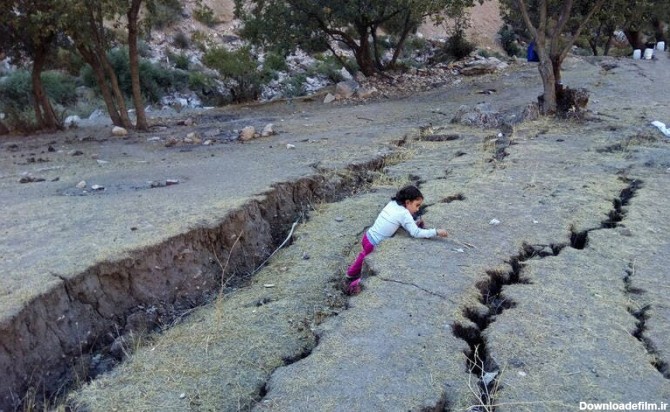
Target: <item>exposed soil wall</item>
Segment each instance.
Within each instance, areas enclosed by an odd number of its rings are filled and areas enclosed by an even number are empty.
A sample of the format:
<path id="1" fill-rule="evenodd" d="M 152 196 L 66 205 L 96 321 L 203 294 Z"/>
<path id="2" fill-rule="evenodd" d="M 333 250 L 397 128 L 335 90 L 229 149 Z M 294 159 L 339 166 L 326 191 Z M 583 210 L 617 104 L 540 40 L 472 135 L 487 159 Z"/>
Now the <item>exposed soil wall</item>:
<path id="1" fill-rule="evenodd" d="M 270 191 L 227 215 L 218 226 L 197 228 L 152 247 L 137 251 L 122 260 L 98 264 L 71 279 L 61 278 L 50 291 L 36 298 L 17 315 L 0 325 L 0 372 L 3 377 L 0 387 L 0 410 L 10 410 L 20 405 L 24 394 L 30 390 L 50 397 L 64 390 L 69 382 L 85 380 L 97 371 L 93 353 L 111 345 L 119 336 L 144 329 L 153 329 L 169 323 L 181 312 L 209 301 L 224 284 L 230 285 L 244 281 L 284 238 L 293 221 L 318 202 L 335 200 L 365 182 L 368 171 L 381 168 L 384 159 L 380 157 L 371 161 L 351 166 L 348 170 L 324 173 L 277 185 Z"/>

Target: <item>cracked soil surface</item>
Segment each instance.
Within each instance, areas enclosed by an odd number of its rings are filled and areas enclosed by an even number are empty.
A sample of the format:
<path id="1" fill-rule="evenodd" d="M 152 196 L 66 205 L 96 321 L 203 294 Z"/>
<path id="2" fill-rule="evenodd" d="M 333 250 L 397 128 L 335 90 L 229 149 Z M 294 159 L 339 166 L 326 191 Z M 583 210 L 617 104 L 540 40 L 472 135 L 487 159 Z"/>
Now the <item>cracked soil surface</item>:
<path id="1" fill-rule="evenodd" d="M 12 410 L 34 385 L 52 393 L 63 383 L 95 377 L 97 369 L 112 369 L 67 395 L 76 410 L 259 410 L 294 411 L 447 410 L 550 411 L 577 410 L 580 402 L 667 402 L 670 397 L 670 309 L 667 299 L 670 276 L 670 155 L 669 140 L 648 124 L 655 119 L 669 123 L 670 65 L 665 55 L 654 61 L 611 60 L 619 66 L 605 70 L 598 59 L 568 59 L 563 76 L 570 87 L 587 87 L 592 94 L 586 121 L 538 120 L 517 124 L 504 147 L 492 139 L 500 132 L 449 123 L 457 108 L 485 101 L 501 111 L 525 105 L 541 91 L 536 67 L 520 63 L 501 74 L 467 79 L 410 97 L 326 106 L 317 101 L 285 102 L 262 106 L 226 108 L 197 116 L 195 128 L 203 133 L 273 122 L 280 135 L 241 143 L 220 141 L 211 146 L 163 147 L 166 138 L 193 130 L 171 124 L 165 129 L 116 141 L 107 130 L 77 129 L 66 134 L 5 140 L 0 151 L 2 199 L 0 375 L 0 410 Z M 418 183 L 425 197 L 427 226 L 447 227 L 449 239 L 416 240 L 400 232 L 368 256 L 361 295 L 349 298 L 338 290 L 342 273 L 359 248 L 360 236 L 400 185 Z M 80 180 L 105 186 L 105 191 L 85 193 L 72 190 Z M 255 270 L 293 229 L 291 240 L 259 270 Z M 177 178 L 179 184 L 149 189 L 146 182 Z M 25 171 L 46 181 L 18 184 Z M 493 96 L 477 93 L 495 88 Z"/>

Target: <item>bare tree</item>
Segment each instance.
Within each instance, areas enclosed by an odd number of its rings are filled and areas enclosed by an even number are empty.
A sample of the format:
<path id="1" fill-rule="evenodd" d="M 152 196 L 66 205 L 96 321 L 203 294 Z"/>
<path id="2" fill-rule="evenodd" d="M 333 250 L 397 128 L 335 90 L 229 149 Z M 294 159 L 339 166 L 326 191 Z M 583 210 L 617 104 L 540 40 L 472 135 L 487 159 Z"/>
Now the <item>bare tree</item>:
<path id="1" fill-rule="evenodd" d="M 557 95 L 563 92 L 561 80 L 561 66 L 563 62 L 575 41 L 579 36 L 591 17 L 601 8 L 606 0 L 596 0 L 576 28 L 570 33 L 566 33 L 566 25 L 573 12 L 573 0 L 560 2 L 552 0 L 515 0 L 524 21 L 535 43 L 539 61 L 538 69 L 543 83 L 543 94 L 540 100 L 540 111 L 544 114 L 555 114 L 557 110 Z M 529 6 L 537 6 L 536 22 L 532 20 Z M 548 13 L 551 5 L 552 13 Z"/>

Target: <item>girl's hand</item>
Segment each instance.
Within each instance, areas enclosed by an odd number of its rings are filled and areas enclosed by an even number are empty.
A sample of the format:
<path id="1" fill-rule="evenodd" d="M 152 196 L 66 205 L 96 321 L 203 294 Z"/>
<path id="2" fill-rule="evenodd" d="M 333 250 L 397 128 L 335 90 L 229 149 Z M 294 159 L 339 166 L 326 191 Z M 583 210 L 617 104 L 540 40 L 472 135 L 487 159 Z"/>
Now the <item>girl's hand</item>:
<path id="1" fill-rule="evenodd" d="M 444 229 L 437 229 L 437 235 L 444 238 L 448 237 L 448 232 Z"/>

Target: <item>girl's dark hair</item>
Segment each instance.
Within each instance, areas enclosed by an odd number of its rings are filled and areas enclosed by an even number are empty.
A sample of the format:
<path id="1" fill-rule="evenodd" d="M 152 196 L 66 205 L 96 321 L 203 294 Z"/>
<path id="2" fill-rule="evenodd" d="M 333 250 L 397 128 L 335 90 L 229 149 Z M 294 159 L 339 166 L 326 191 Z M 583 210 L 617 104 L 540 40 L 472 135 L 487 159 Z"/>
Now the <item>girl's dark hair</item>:
<path id="1" fill-rule="evenodd" d="M 406 201 L 413 201 L 417 199 L 423 199 L 424 197 L 420 191 L 416 186 L 410 185 L 399 190 L 396 194 L 392 199 L 399 205 L 404 206 Z"/>

